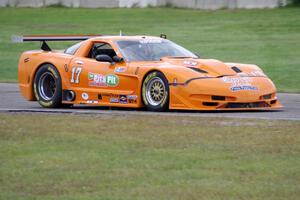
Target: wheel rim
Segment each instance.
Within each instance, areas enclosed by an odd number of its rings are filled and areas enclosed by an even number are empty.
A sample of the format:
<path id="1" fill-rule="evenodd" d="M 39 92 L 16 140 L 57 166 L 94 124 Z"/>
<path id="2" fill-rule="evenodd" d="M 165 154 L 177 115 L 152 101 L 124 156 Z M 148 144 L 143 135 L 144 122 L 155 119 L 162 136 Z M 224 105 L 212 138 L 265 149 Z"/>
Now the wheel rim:
<path id="1" fill-rule="evenodd" d="M 55 93 L 56 89 L 56 80 L 51 72 L 47 72 L 43 74 L 39 80 L 38 86 L 40 95 L 44 100 L 51 100 L 53 97 Z"/>
<path id="2" fill-rule="evenodd" d="M 165 98 L 165 92 L 166 90 L 165 85 L 162 79 L 158 77 L 153 77 L 155 78 L 150 79 L 146 86 L 146 96 L 147 100 L 152 106 L 156 106 L 161 104 Z"/>

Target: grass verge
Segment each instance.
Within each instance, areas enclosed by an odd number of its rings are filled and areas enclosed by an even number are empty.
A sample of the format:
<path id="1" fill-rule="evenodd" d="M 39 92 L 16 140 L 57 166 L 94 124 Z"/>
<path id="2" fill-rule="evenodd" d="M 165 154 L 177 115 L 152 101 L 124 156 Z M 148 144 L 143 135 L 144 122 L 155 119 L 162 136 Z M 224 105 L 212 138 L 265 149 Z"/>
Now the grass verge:
<path id="1" fill-rule="evenodd" d="M 6 114 L 1 113 L 0 121 L 0 199 L 10 200 L 43 199 L 126 199 L 130 200 L 139 199 L 151 200 L 166 199 L 262 199 L 266 200 L 287 199 L 298 199 L 300 194 L 300 145 L 300 122 L 256 120 L 188 117 L 140 116 L 88 116 L 52 115 Z"/>

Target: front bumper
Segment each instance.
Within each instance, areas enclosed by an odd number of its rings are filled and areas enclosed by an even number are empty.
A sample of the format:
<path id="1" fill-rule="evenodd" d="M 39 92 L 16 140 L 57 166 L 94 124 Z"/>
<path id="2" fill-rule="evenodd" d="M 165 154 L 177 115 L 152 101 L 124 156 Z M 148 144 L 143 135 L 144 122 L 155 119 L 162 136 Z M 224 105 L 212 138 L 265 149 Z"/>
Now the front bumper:
<path id="1" fill-rule="evenodd" d="M 279 109 L 284 108 L 276 96 L 276 88 L 270 79 L 263 77 L 251 77 L 251 88 L 255 88 L 255 90 L 252 89 L 248 90 L 243 90 L 236 91 L 232 89 L 231 83 L 226 83 L 220 78 L 202 79 L 194 80 L 186 84 L 182 84 L 170 85 L 170 109 L 187 110 L 266 110 Z"/>

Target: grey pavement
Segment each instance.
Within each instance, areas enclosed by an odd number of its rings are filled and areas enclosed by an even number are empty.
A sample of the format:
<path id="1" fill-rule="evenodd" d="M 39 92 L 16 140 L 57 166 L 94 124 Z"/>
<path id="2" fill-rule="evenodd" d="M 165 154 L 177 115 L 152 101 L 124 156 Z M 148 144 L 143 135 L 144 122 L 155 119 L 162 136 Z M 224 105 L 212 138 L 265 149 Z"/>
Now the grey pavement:
<path id="1" fill-rule="evenodd" d="M 10 112 L 53 113 L 61 113 L 80 114 L 82 115 L 87 114 L 110 115 L 149 115 L 182 116 L 205 117 L 219 117 L 242 118 L 272 119 L 289 120 L 300 120 L 300 94 L 284 93 L 279 93 L 278 97 L 284 107 L 284 110 L 274 111 L 238 111 L 240 112 L 232 111 L 219 111 L 207 112 L 197 111 L 193 112 L 189 111 L 173 111 L 161 113 L 156 113 L 143 110 L 139 109 L 131 109 L 115 108 L 111 109 L 104 107 L 74 106 L 76 107 L 65 109 L 49 109 L 43 108 L 36 102 L 30 102 L 25 100 L 21 95 L 19 91 L 18 84 L 0 83 L 0 112 Z"/>

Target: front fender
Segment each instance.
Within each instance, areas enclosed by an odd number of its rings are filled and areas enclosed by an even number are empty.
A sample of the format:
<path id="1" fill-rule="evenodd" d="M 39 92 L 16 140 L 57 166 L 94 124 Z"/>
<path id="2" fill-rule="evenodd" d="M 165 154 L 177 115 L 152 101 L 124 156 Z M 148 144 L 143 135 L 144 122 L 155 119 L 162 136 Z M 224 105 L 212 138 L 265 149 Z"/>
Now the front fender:
<path id="1" fill-rule="evenodd" d="M 184 83 L 189 80 L 194 78 L 205 77 L 206 75 L 206 74 L 195 71 L 192 69 L 185 67 L 162 67 L 158 69 L 160 71 L 165 75 L 169 83 L 169 84 L 178 83 Z"/>

